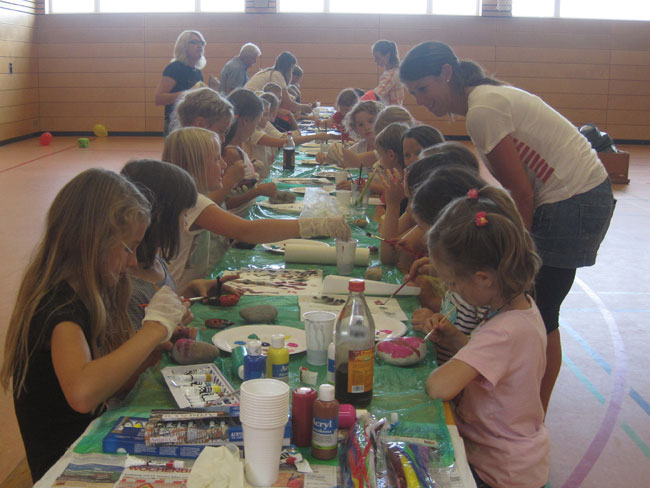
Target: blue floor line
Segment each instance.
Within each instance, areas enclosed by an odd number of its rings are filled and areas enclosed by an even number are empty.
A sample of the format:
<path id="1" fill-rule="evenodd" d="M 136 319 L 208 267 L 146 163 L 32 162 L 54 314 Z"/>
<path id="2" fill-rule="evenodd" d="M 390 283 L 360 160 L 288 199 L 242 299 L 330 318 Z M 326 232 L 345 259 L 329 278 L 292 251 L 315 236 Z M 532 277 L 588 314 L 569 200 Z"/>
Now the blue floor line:
<path id="1" fill-rule="evenodd" d="M 569 359 L 565 354 L 562 354 L 563 360 L 578 378 L 593 395 L 600 404 L 605 404 L 606 400 L 605 398 L 597 389 L 586 377 L 574 362 Z"/>
<path id="2" fill-rule="evenodd" d="M 637 391 L 632 388 L 630 390 L 630 396 L 645 412 L 649 417 L 650 415 L 650 405 Z"/>
<path id="3" fill-rule="evenodd" d="M 622 421 L 621 426 L 622 428 L 630 438 L 644 454 L 650 461 L 650 447 L 646 444 L 643 441 L 633 429 L 629 425 Z"/>
<path id="4" fill-rule="evenodd" d="M 561 319 L 560 322 L 563 331 L 567 331 L 589 354 L 605 371 L 607 374 L 611 374 L 612 369 L 608 362 L 596 351 L 595 351 L 585 339 L 580 336 L 578 332 L 569 325 L 566 321 Z"/>

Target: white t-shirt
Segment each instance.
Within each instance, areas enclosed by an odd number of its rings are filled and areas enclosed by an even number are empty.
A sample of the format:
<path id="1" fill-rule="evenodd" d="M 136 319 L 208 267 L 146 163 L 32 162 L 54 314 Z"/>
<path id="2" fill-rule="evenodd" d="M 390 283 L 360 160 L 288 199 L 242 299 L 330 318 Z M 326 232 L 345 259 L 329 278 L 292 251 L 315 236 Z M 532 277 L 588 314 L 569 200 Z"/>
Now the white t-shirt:
<path id="1" fill-rule="evenodd" d="M 187 213 L 187 227 L 181 232 L 178 255 L 168 264 L 169 271 L 178 289 L 181 290 L 191 281 L 205 276 L 209 266 L 210 242 L 210 232 L 202 229 L 198 230 L 190 230 L 192 226 L 202 212 L 211 205 L 217 204 L 204 195 L 199 194 L 196 205 Z"/>
<path id="2" fill-rule="evenodd" d="M 244 88 L 254 91 L 262 91 L 264 86 L 270 82 L 278 83 L 284 91 L 287 89 L 287 83 L 282 74 L 276 70 L 267 70 L 269 71 L 262 70 L 253 75 L 244 86 Z"/>
<path id="3" fill-rule="evenodd" d="M 467 131 L 483 160 L 490 169 L 490 164 L 486 157 L 502 139 L 508 135 L 512 137 L 534 192 L 534 207 L 564 200 L 595 188 L 607 178 L 607 173 L 587 139 L 581 135 L 573 124 L 538 97 L 515 87 L 482 85 L 472 89 L 469 95 L 466 122 Z"/>

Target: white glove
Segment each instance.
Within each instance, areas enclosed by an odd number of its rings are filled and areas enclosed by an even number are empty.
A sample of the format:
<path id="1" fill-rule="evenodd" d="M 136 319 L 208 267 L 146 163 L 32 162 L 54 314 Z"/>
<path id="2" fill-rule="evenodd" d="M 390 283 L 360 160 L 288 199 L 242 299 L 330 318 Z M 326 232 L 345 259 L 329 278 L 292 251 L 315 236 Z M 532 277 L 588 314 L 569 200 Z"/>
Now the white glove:
<path id="1" fill-rule="evenodd" d="M 300 234 L 301 238 L 308 238 L 320 236 L 327 236 L 348 241 L 351 236 L 350 228 L 343 217 L 329 217 L 325 218 L 298 218 Z"/>
<path id="2" fill-rule="evenodd" d="M 167 337 L 161 342 L 165 342 L 169 340 L 186 312 L 186 308 L 175 293 L 171 290 L 169 286 L 165 286 L 158 290 L 151 299 L 149 304 L 145 309 L 145 314 L 142 322 L 153 321 L 158 322 L 166 328 L 168 332 Z"/>

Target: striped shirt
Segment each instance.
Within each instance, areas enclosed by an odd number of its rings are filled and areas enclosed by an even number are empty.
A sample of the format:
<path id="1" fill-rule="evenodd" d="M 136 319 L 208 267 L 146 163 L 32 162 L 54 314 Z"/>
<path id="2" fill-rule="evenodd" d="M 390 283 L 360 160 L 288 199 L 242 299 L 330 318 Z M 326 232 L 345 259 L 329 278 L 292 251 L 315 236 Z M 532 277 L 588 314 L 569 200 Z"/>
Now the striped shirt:
<path id="1" fill-rule="evenodd" d="M 392 69 L 385 70 L 380 77 L 378 86 L 374 90 L 375 94 L 387 105 L 402 105 L 404 100 L 404 89 L 399 77 L 398 68 L 390 68 Z"/>

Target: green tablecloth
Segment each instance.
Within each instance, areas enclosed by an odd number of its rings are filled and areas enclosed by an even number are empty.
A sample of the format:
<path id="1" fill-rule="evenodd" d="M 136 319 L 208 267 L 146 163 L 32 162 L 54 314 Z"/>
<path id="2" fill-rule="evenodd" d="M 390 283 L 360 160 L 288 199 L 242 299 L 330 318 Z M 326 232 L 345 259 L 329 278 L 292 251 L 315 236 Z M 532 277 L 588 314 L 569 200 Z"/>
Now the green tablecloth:
<path id="1" fill-rule="evenodd" d="M 424 390 L 424 384 L 429 373 L 435 366 L 435 354 L 430 346 L 427 357 L 416 366 L 401 368 L 377 362 L 375 366 L 374 393 L 370 411 L 379 418 L 395 412 L 400 413 L 400 429 L 406 434 L 438 439 L 444 464 L 449 465 L 453 463 L 453 450 L 445 421 L 442 401 L 430 399 Z M 120 416 L 135 416 L 148 417 L 151 409 L 164 409 L 177 407 L 160 373 L 161 369 L 174 363 L 169 357 L 165 357 L 160 364 L 147 370 L 141 377 L 135 387 L 119 406 L 106 412 L 99 418 L 91 432 L 80 441 L 74 450 L 79 453 L 102 452 L 102 440 Z M 196 304 L 191 307 L 196 319 L 190 325 L 201 329 L 197 338 L 208 343 L 217 331 L 202 327 L 206 318 L 225 318 L 235 322 L 235 326 L 244 324 L 238 313 L 241 307 L 258 304 L 272 304 L 280 311 L 274 323 L 303 329 L 304 325 L 300 322 L 297 296 L 248 296 L 244 295 L 236 307 L 224 308 Z M 226 270 L 274 265 L 284 267 L 284 256 L 268 252 L 257 246 L 251 250 L 230 249 L 210 276 L 215 277 Z M 326 366 L 317 367 L 307 364 L 305 353 L 290 356 L 290 385 L 292 389 L 301 385 L 299 372 L 302 365 L 318 373 L 318 385 L 326 381 Z M 281 164 L 276 162 L 270 178 L 310 176 L 316 168 L 298 164 L 303 157 L 298 153 L 296 169 L 291 173 L 281 171 Z M 353 226 L 353 237 L 359 239 L 359 246 L 379 245 L 377 240 L 366 236 L 366 231 L 376 232 L 378 224 L 372 220 L 366 229 Z M 232 376 L 230 356 L 224 353 L 215 363 L 236 388 L 241 384 L 240 380 Z M 255 205 L 250 210 L 250 218 L 295 218 L 295 216 L 279 215 Z M 393 266 L 383 266 L 383 282 L 401 283 L 402 273 Z M 419 305 L 417 297 L 405 297 L 397 299 L 408 317 Z M 300 269 L 322 269 L 324 276 L 336 273 L 336 266 L 308 265 L 299 264 L 286 267 Z M 362 278 L 365 268 L 356 266 L 353 275 Z M 372 264 L 380 264 L 378 253 L 371 256 Z M 410 321 L 408 335 L 414 335 Z"/>

